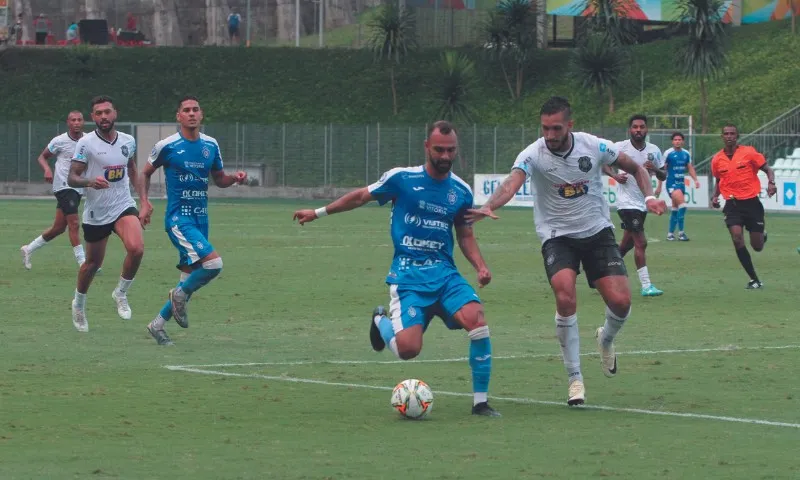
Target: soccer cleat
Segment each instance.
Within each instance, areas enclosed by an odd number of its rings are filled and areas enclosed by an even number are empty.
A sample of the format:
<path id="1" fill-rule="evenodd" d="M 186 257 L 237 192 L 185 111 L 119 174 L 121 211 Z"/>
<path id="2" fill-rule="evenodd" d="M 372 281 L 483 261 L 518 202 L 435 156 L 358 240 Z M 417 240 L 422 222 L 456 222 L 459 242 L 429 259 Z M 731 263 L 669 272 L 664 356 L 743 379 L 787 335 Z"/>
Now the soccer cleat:
<path id="1" fill-rule="evenodd" d="M 385 343 L 375 322 L 374 319 L 377 316 L 385 316 L 386 314 L 385 308 L 382 306 L 377 306 L 374 310 L 370 319 L 370 330 L 369 332 L 370 340 L 373 350 L 380 352 L 385 348 Z"/>
<path id="2" fill-rule="evenodd" d="M 171 340 L 167 334 L 164 329 L 155 329 L 152 324 L 148 324 L 146 328 L 150 334 L 156 341 L 158 345 L 171 346 L 175 344 Z"/>
<path id="3" fill-rule="evenodd" d="M 600 356 L 602 369 L 605 376 L 610 378 L 615 376 L 617 372 L 617 359 L 613 342 L 612 341 L 608 348 L 604 347 L 603 343 L 604 329 L 603 327 L 599 327 L 596 331 L 596 338 L 598 349 Z"/>
<path id="4" fill-rule="evenodd" d="M 188 328 L 188 316 L 186 310 L 186 302 L 187 304 L 186 294 L 181 290 L 180 292 L 176 292 L 177 289 L 171 289 L 169 293 L 169 299 L 171 303 L 173 317 L 177 324 L 183 328 Z"/>
<path id="5" fill-rule="evenodd" d="M 679 232 L 678 239 L 680 241 L 688 241 L 690 240 L 687 235 L 683 232 L 681 232 L 680 234 Z"/>
<path id="6" fill-rule="evenodd" d="M 674 241 L 675 239 L 674 233 L 669 232 L 666 238 L 667 241 Z"/>
<path id="7" fill-rule="evenodd" d="M 88 332 L 88 323 L 85 314 L 85 310 L 76 306 L 73 299 L 72 306 L 72 319 L 74 327 L 80 332 Z"/>
<path id="8" fill-rule="evenodd" d="M 765 230 L 763 233 L 763 243 L 766 244 L 767 242 L 767 237 L 768 239 L 767 233 Z"/>
<path id="9" fill-rule="evenodd" d="M 501 417 L 502 415 L 497 411 L 490 406 L 489 406 L 488 402 L 482 402 L 477 404 L 472 407 L 472 414 L 475 415 L 485 416 L 492 417 Z"/>
<path id="10" fill-rule="evenodd" d="M 29 270 L 33 267 L 32 266 L 30 259 L 30 254 L 27 250 L 26 246 L 21 246 L 20 250 L 22 257 L 22 261 L 25 269 Z"/>
<path id="11" fill-rule="evenodd" d="M 761 281 L 757 280 L 750 280 L 747 285 L 745 289 L 759 289 L 763 288 L 763 284 Z"/>
<path id="12" fill-rule="evenodd" d="M 585 400 L 585 390 L 584 383 L 580 380 L 574 380 L 569 384 L 568 395 L 568 400 L 567 402 L 569 406 L 580 405 L 584 404 Z"/>
<path id="13" fill-rule="evenodd" d="M 126 295 L 118 295 L 116 288 L 112 293 L 112 299 L 116 302 L 117 310 L 118 314 L 122 319 L 127 320 L 131 319 L 132 313 Z"/>
<path id="14" fill-rule="evenodd" d="M 641 295 L 646 297 L 649 296 L 659 296 L 663 294 L 664 292 L 657 288 L 653 285 L 651 284 L 649 287 L 641 289 Z"/>

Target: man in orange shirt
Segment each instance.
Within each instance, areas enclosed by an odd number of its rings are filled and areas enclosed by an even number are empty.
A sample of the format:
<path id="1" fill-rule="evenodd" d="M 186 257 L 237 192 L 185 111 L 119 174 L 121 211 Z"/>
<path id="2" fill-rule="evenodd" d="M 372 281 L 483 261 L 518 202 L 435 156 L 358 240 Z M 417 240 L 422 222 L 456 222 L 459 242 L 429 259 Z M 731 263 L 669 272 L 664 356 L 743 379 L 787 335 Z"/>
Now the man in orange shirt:
<path id="1" fill-rule="evenodd" d="M 770 198 L 777 193 L 773 170 L 768 166 L 764 157 L 752 147 L 738 144 L 739 133 L 736 125 L 728 124 L 723 128 L 722 135 L 725 147 L 712 158 L 712 174 L 717 180 L 712 201 L 713 208 L 719 208 L 719 196 L 721 192 L 726 201 L 723 211 L 724 219 L 729 231 L 740 262 L 750 278 L 746 288 L 751 289 L 763 288 L 763 284 L 758 278 L 744 240 L 743 228 L 747 229 L 750 235 L 750 245 L 757 252 L 762 250 L 767 239 L 765 228 L 764 208 L 759 198 L 761 187 L 758 170 L 762 170 L 767 174 L 768 182 L 767 193 Z"/>

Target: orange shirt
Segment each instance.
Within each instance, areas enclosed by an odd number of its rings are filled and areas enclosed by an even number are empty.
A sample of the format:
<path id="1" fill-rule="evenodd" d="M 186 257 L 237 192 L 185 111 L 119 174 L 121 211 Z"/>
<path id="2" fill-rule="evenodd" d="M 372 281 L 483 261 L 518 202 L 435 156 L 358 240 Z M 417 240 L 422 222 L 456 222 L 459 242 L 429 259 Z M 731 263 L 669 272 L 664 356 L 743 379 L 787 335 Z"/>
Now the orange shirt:
<path id="1" fill-rule="evenodd" d="M 733 198 L 743 200 L 758 197 L 761 190 L 761 183 L 756 172 L 766 163 L 765 157 L 750 146 L 739 145 L 734 153 L 733 158 L 729 158 L 724 149 L 718 152 L 713 158 L 711 164 L 712 175 L 718 179 L 721 194 L 726 199 Z"/>

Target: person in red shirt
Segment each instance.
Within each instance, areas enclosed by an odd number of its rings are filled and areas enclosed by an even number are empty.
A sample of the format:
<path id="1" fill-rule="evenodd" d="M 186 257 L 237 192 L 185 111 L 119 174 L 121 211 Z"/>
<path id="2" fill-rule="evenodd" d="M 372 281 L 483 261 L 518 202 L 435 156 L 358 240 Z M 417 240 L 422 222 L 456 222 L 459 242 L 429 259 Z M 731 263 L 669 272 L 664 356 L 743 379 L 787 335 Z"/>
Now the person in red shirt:
<path id="1" fill-rule="evenodd" d="M 712 201 L 713 208 L 719 208 L 719 194 L 723 195 L 726 201 L 723 211 L 725 224 L 728 228 L 740 262 L 750 278 L 746 289 L 758 289 L 764 287 L 756 273 L 744 239 L 744 227 L 749 231 L 751 247 L 758 252 L 762 250 L 767 239 L 765 228 L 764 208 L 759 198 L 761 187 L 758 171 L 765 171 L 768 179 L 767 196 L 772 197 L 777 191 L 773 171 L 767 163 L 764 156 L 753 147 L 738 144 L 739 135 L 737 126 L 729 124 L 723 128 L 722 135 L 725 147 L 713 156 L 711 166 L 712 174 L 717 180 Z"/>

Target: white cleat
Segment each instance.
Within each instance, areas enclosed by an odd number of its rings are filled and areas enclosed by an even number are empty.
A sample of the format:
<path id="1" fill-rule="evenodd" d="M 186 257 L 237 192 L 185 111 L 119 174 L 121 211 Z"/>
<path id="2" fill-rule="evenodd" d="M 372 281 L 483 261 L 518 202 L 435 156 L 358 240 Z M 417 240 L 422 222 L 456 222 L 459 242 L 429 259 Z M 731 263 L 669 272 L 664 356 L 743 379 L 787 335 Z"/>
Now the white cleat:
<path id="1" fill-rule="evenodd" d="M 72 318 L 73 324 L 77 331 L 82 332 L 88 332 L 88 322 L 87 322 L 84 309 L 76 307 L 74 299 L 72 305 Z"/>
<path id="2" fill-rule="evenodd" d="M 112 299 L 116 302 L 117 310 L 118 314 L 122 319 L 127 320 L 131 319 L 132 313 L 126 295 L 119 296 L 116 289 L 112 293 Z"/>
<path id="3" fill-rule="evenodd" d="M 20 250 L 22 257 L 22 261 L 25 269 L 30 270 L 31 270 L 32 266 L 30 259 L 30 254 L 27 250 L 26 246 L 21 246 Z"/>
<path id="4" fill-rule="evenodd" d="M 604 332 L 604 327 L 599 327 L 596 331 L 596 339 L 601 360 L 601 364 L 604 375 L 609 378 L 615 376 L 617 372 L 617 360 L 613 341 L 608 348 L 604 348 L 602 340 Z"/>
<path id="5" fill-rule="evenodd" d="M 584 383 L 580 380 L 574 380 L 569 384 L 568 397 L 568 402 L 567 402 L 569 406 L 580 405 L 584 404 L 585 400 L 585 390 Z"/>

